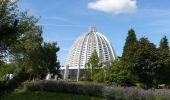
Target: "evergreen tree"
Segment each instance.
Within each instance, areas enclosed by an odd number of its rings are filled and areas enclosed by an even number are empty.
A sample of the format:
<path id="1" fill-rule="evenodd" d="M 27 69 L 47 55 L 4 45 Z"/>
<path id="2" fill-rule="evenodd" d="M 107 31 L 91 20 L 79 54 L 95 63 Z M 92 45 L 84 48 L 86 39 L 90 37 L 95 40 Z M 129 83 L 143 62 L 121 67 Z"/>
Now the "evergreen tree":
<path id="1" fill-rule="evenodd" d="M 166 36 L 165 36 L 161 39 L 160 43 L 159 47 L 160 45 L 159 49 L 166 52 L 166 53 L 169 52 L 169 47 L 168 40 Z"/>
<path id="2" fill-rule="evenodd" d="M 128 31 L 128 35 L 126 39 L 125 46 L 124 45 L 123 53 L 121 59 L 120 58 L 123 68 L 124 72 L 125 70 L 124 74 L 126 71 L 127 79 L 127 84 L 133 84 L 136 80 L 134 76 L 133 75 L 134 59 L 135 59 L 134 55 L 137 49 L 137 41 L 138 43 L 135 32 L 133 29 L 131 29 Z M 131 77 L 134 77 L 134 79 L 131 79 Z"/>
<path id="3" fill-rule="evenodd" d="M 121 59 L 122 62 L 127 69 L 131 69 L 133 67 L 134 55 L 135 51 L 136 53 L 137 47 L 137 40 L 135 32 L 133 29 L 131 29 L 128 31 L 128 35 L 126 39 L 125 45 L 123 51 L 123 53 Z"/>
<path id="4" fill-rule="evenodd" d="M 86 80 L 94 80 L 95 73 L 96 74 L 99 70 L 99 60 L 98 55 L 96 50 L 95 49 L 88 61 L 85 66 L 85 76 Z"/>
<path id="5" fill-rule="evenodd" d="M 157 75 L 158 73 L 157 77 L 160 85 L 161 84 L 169 84 L 170 82 L 170 78 L 167 76 L 170 76 L 170 54 L 168 40 L 166 36 L 165 36 L 161 39 L 160 44 L 158 49 L 159 55 L 159 61 L 158 59 L 159 66 L 156 71 L 157 71 Z"/>

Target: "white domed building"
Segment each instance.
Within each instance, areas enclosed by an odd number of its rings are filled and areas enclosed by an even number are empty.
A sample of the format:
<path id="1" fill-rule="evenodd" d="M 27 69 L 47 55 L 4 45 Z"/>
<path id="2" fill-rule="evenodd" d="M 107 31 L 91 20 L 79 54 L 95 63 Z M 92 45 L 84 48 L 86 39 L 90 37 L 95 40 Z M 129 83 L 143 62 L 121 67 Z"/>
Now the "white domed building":
<path id="1" fill-rule="evenodd" d="M 65 70 L 64 73 L 64 78 L 67 79 L 68 77 L 72 79 L 77 79 L 78 81 L 80 77 L 83 76 L 83 70 L 85 67 L 85 65 L 88 61 L 95 49 L 97 51 L 99 60 L 101 62 L 110 61 L 116 58 L 115 52 L 111 44 L 110 44 L 108 40 L 105 36 L 100 33 L 96 31 L 95 27 L 90 27 L 89 31 L 86 33 L 77 38 L 73 45 L 72 46 L 69 52 L 69 56 L 68 57 L 64 68 L 61 68 Z"/>

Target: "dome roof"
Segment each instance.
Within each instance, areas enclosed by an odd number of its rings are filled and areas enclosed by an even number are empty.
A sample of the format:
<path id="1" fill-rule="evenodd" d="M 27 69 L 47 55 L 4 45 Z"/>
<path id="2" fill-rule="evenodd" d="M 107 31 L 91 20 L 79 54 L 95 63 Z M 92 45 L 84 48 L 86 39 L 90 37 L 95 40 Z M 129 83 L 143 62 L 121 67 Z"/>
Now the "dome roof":
<path id="1" fill-rule="evenodd" d="M 96 31 L 95 27 L 90 27 L 88 32 L 78 37 L 72 46 L 69 52 L 69 55 L 66 64 L 66 66 L 69 66 L 69 69 L 76 69 L 81 68 L 79 69 L 84 69 L 85 64 L 86 64 L 91 56 L 95 49 L 97 51 L 100 63 L 101 62 L 110 61 L 116 58 L 115 53 L 111 45 L 105 36 L 100 33 Z"/>

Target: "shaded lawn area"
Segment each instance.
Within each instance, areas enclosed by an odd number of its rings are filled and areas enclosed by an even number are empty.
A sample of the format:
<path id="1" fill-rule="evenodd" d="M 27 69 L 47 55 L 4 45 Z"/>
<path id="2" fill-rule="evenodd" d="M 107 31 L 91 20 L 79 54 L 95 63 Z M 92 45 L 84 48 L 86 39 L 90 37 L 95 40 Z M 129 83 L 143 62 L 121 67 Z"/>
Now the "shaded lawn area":
<path id="1" fill-rule="evenodd" d="M 18 89 L 16 90 L 11 94 L 8 96 L 7 96 L 3 99 L 1 100 L 107 100 L 103 98 L 99 98 L 86 96 L 74 94 L 62 93 L 47 92 L 41 91 L 36 91 L 36 92 L 21 90 Z"/>

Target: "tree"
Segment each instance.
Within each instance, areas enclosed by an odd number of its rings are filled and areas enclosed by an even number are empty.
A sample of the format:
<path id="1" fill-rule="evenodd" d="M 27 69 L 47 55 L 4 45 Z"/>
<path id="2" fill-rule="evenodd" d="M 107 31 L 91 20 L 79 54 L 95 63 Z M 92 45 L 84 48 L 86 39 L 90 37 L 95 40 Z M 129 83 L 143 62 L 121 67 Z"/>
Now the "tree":
<path id="1" fill-rule="evenodd" d="M 61 79 L 60 69 L 59 71 L 60 67 L 60 63 L 58 61 L 57 57 L 57 53 L 60 49 L 57 45 L 57 43 L 55 42 L 51 43 L 44 43 L 44 44 L 42 48 L 42 57 L 39 59 L 42 59 L 40 63 L 41 64 L 42 64 L 41 66 L 46 68 L 47 72 L 47 73 L 45 74 L 50 73 L 54 75 L 58 75 L 58 79 L 60 77 Z"/>
<path id="2" fill-rule="evenodd" d="M 20 14 L 20 13 L 17 6 L 18 1 L 17 0 L 12 2 L 10 1 L 12 0 L 0 0 L 0 67 L 1 67 L 0 69 L 2 69 L 6 70 L 8 65 L 8 64 L 5 63 L 4 60 L 7 55 L 9 55 L 10 51 L 13 47 L 13 46 L 16 42 L 19 37 L 21 36 L 22 32 L 20 32 L 18 27 L 20 18 L 21 18 L 19 14 Z M 7 74 L 1 71 L 0 73 L 0 77 L 3 77 L 4 74 Z M 12 69 L 13 69 L 13 67 L 9 67 Z"/>
<path id="3" fill-rule="evenodd" d="M 120 60 L 121 59 L 117 59 L 115 60 L 114 60 L 110 62 L 107 63 L 105 69 L 105 82 L 109 84 L 113 84 L 121 86 L 127 86 L 132 85 L 132 80 L 134 79 L 131 75 L 130 77 L 131 73 L 130 75 L 127 70 L 125 68 Z"/>
<path id="4" fill-rule="evenodd" d="M 3 76 L 7 74 L 8 73 L 13 73 L 14 75 L 13 79 L 8 81 L 6 81 L 1 82 L 5 84 L 2 85 L 3 89 L 3 92 L 6 93 L 14 89 L 22 82 L 26 80 L 33 78 L 39 78 L 39 79 L 45 76 L 48 72 L 59 75 L 59 67 L 60 67 L 56 54 L 59 50 L 59 48 L 56 43 L 44 43 L 42 35 L 42 27 L 36 24 L 40 20 L 33 16 L 29 16 L 26 12 L 20 12 L 17 6 L 18 2 L 18 0 L 13 1 L 9 0 L 0 0 L 0 84 L 2 79 L 3 81 Z M 10 57 L 11 63 L 7 64 L 4 60 L 6 56 Z M 1 90 L 0 93 L 2 92 Z M 0 85 L 1 88 L 1 84 Z"/>
<path id="5" fill-rule="evenodd" d="M 122 58 L 121 56 L 121 61 L 124 63 L 127 68 L 131 67 L 132 66 L 131 63 L 133 62 L 133 58 L 135 51 L 136 53 L 137 47 L 137 40 L 135 32 L 133 29 L 130 29 L 128 32 L 128 36 L 127 36 L 123 51 Z"/>
<path id="6" fill-rule="evenodd" d="M 88 80 L 94 80 L 94 77 L 96 73 L 100 70 L 99 67 L 100 69 L 99 64 L 99 60 L 98 55 L 96 50 L 95 49 L 88 61 L 85 66 L 85 78 Z"/>
<path id="7" fill-rule="evenodd" d="M 146 88 L 155 86 L 157 84 L 156 81 L 156 74 L 155 70 L 156 70 L 158 66 L 157 62 L 159 57 L 156 47 L 153 43 L 150 43 L 150 42 L 147 38 L 144 37 L 140 38 L 140 39 L 138 43 L 138 48 L 136 52 L 135 53 L 134 65 L 133 72 L 138 78 L 139 79 L 138 81 L 143 84 L 146 85 Z"/>
<path id="8" fill-rule="evenodd" d="M 17 41 L 13 46 L 13 47 L 10 51 L 13 58 L 12 60 L 18 64 L 18 67 L 22 67 L 22 68 L 26 69 L 27 73 L 29 73 L 31 77 L 35 77 L 36 75 L 36 78 L 41 76 L 38 76 L 39 73 L 38 72 L 40 65 L 39 67 L 40 60 L 39 58 L 41 54 L 41 50 L 43 41 L 42 34 L 42 30 L 41 26 L 37 25 L 37 22 L 40 20 L 32 16 L 28 16 L 27 12 L 22 12 L 21 15 L 20 21 L 18 25 L 18 31 L 22 33 L 17 40 Z"/>
<path id="9" fill-rule="evenodd" d="M 159 54 L 159 58 L 158 62 L 159 66 L 156 71 L 156 73 L 158 73 L 157 77 L 158 79 L 159 84 L 170 84 L 170 78 L 168 77 L 170 74 L 170 54 L 168 40 L 166 36 L 165 36 L 161 39 L 160 44 L 158 50 Z"/>
<path id="10" fill-rule="evenodd" d="M 20 12 L 17 6 L 18 2 L 18 0 L 12 2 L 9 0 L 1 0 L 0 3 L 0 66 L 4 65 L 4 64 L 3 60 L 6 55 L 10 56 L 10 60 L 17 65 L 16 69 L 17 73 L 21 73 L 17 71 L 21 71 L 24 70 L 27 75 L 29 75 L 30 79 L 35 78 L 39 78 L 39 79 L 45 76 L 48 72 L 59 75 L 59 63 L 57 59 L 56 53 L 59 51 L 59 47 L 55 46 L 58 44 L 54 43 L 44 43 L 42 35 L 42 27 L 36 24 L 40 20 L 38 19 L 33 16 L 29 16 L 26 12 Z"/>
<path id="11" fill-rule="evenodd" d="M 19 66 L 20 67 L 24 67 L 29 75 L 30 79 L 44 79 L 47 74 L 49 73 L 60 76 L 61 77 L 59 70 L 60 66 L 60 64 L 57 60 L 57 55 L 56 55 L 59 50 L 59 48 L 57 45 L 57 43 L 47 43 L 42 41 L 42 38 L 40 34 L 35 34 L 31 32 L 29 33 L 28 33 L 23 36 L 22 37 L 18 43 L 17 45 L 16 43 L 15 49 L 13 53 L 15 62 L 17 62 Z"/>
<path id="12" fill-rule="evenodd" d="M 135 57 L 134 55 L 138 47 L 137 42 L 138 42 L 136 36 L 135 31 L 132 29 L 131 28 L 128 32 L 128 36 L 127 36 L 123 51 L 122 57 L 120 58 L 124 71 L 125 69 L 127 74 L 129 77 L 130 75 L 129 80 L 131 76 L 133 76 L 133 70 Z M 130 81 L 126 84 L 133 84 L 133 82 L 131 83 L 129 83 Z M 136 81 L 135 79 L 134 82 Z"/>
<path id="13" fill-rule="evenodd" d="M 0 60 L 3 60 L 3 57 L 7 55 L 6 54 L 7 50 L 11 47 L 12 43 L 13 45 L 19 36 L 20 34 L 20 32 L 18 32 L 18 25 L 19 21 L 18 17 L 19 18 L 18 14 L 17 1 L 13 2 L 10 2 L 10 0 L 1 0 L 0 3 Z"/>

